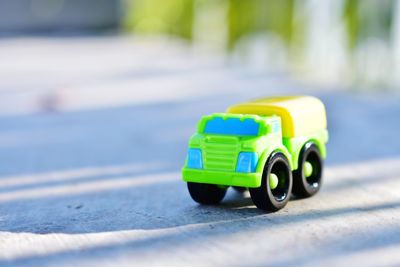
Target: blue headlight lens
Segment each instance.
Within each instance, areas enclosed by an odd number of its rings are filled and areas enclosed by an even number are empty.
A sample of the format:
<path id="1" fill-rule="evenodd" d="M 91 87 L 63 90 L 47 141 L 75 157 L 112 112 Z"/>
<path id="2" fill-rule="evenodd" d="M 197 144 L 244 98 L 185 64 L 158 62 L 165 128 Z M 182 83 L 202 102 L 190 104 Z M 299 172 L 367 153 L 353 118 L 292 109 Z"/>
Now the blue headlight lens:
<path id="1" fill-rule="evenodd" d="M 238 157 L 238 159 L 236 167 L 236 172 L 244 172 L 246 173 L 255 172 L 256 170 L 258 159 L 257 153 L 253 152 L 241 152 Z"/>
<path id="2" fill-rule="evenodd" d="M 190 168 L 201 169 L 203 168 L 202 157 L 202 153 L 200 149 L 196 149 L 190 148 L 188 151 L 187 163 L 187 167 Z"/>

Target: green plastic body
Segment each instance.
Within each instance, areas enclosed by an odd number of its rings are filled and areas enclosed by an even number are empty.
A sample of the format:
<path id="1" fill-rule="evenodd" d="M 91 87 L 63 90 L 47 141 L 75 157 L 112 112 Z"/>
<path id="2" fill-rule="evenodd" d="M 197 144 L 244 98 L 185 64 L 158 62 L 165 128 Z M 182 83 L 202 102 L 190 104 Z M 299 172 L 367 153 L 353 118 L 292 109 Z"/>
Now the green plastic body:
<path id="1" fill-rule="evenodd" d="M 296 170 L 298 166 L 299 155 L 302 148 L 307 142 L 311 141 L 316 144 L 320 151 L 323 158 L 326 158 L 326 144 L 328 140 L 328 131 L 324 129 L 302 136 L 290 138 L 282 138 L 281 118 L 276 116 L 241 115 L 239 114 L 222 113 L 203 117 L 198 124 L 197 132 L 189 139 L 189 148 L 198 149 L 202 150 L 202 156 L 203 168 L 199 169 L 187 168 L 187 160 L 185 166 L 182 170 L 183 180 L 187 182 L 192 182 L 230 186 L 237 186 L 251 188 L 260 187 L 264 168 L 266 162 L 272 153 L 277 152 L 282 152 L 288 159 L 292 170 Z M 239 118 L 240 120 L 253 119 L 260 125 L 258 135 L 254 136 L 224 135 L 222 134 L 209 134 L 204 132 L 205 126 L 208 121 L 216 117 L 231 118 Z M 255 172 L 246 173 L 240 172 L 236 172 L 236 168 L 238 157 L 240 152 L 257 152 L 258 160 Z"/>

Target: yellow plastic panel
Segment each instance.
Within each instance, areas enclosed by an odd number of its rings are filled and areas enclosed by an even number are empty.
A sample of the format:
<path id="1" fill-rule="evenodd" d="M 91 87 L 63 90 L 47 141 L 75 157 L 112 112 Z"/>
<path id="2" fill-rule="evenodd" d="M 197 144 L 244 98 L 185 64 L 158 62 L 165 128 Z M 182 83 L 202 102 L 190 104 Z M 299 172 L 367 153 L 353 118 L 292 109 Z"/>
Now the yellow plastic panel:
<path id="1" fill-rule="evenodd" d="M 281 96 L 283 97 L 264 98 L 232 106 L 227 109 L 227 113 L 241 114 L 272 115 L 280 116 L 282 121 L 282 133 L 283 137 L 288 138 L 296 137 L 309 134 L 326 128 L 327 126 L 326 114 L 324 104 L 317 98 L 309 96 Z"/>

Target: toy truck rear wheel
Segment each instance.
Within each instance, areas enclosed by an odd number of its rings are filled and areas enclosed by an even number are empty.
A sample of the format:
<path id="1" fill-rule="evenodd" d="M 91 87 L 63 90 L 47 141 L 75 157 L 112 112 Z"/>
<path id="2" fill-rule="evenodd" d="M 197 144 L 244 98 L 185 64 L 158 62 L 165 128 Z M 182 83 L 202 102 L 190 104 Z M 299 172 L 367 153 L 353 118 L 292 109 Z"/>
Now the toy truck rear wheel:
<path id="1" fill-rule="evenodd" d="M 293 176 L 293 193 L 298 197 L 303 198 L 312 196 L 318 192 L 321 186 L 322 181 L 323 161 L 319 150 L 317 146 L 311 142 L 305 144 L 300 153 L 299 160 L 299 165 L 298 169 L 294 171 Z"/>
<path id="2" fill-rule="evenodd" d="M 201 204 L 210 205 L 215 204 L 219 204 L 217 203 L 221 202 L 225 195 L 227 190 L 225 187 L 216 185 L 199 183 L 187 182 L 188 190 L 193 200 Z"/>
<path id="3" fill-rule="evenodd" d="M 282 153 L 278 152 L 272 154 L 265 165 L 263 173 L 261 186 L 257 188 L 249 188 L 251 197 L 255 205 L 260 209 L 268 211 L 276 211 L 283 208 L 286 205 L 290 198 L 292 187 L 292 174 L 288 160 Z"/>

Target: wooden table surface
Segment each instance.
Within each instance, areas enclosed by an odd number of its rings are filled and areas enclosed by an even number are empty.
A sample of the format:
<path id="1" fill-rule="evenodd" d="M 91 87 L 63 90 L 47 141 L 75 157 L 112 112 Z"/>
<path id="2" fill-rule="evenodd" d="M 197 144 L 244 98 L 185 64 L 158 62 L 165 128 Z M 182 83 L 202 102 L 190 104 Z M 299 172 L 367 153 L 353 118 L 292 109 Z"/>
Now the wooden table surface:
<path id="1" fill-rule="evenodd" d="M 0 40 L 0 266 L 130 266 L 134 265 L 181 266 L 314 266 L 352 265 L 357 266 L 400 266 L 400 95 L 395 92 L 373 92 L 364 90 L 324 89 L 306 85 L 280 73 L 265 74 L 262 70 L 233 66 L 222 57 L 211 52 L 197 51 L 179 42 L 159 39 L 140 39 L 108 37 L 82 37 L 78 38 L 20 38 Z M 248 194 L 241 195 L 230 190 L 222 205 L 211 207 L 198 206 L 190 198 L 179 173 L 186 155 L 188 139 L 201 115 L 222 111 L 231 104 L 251 98 L 274 94 L 311 94 L 321 97 L 327 106 L 330 137 L 323 188 L 318 195 L 310 199 L 291 201 L 281 212 L 265 214 L 254 207 Z"/>

